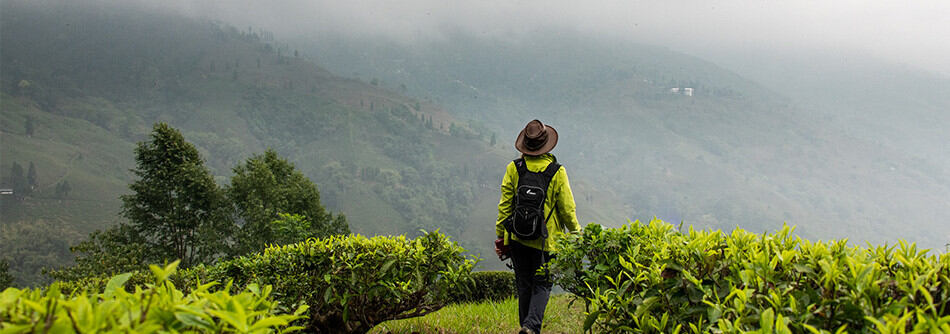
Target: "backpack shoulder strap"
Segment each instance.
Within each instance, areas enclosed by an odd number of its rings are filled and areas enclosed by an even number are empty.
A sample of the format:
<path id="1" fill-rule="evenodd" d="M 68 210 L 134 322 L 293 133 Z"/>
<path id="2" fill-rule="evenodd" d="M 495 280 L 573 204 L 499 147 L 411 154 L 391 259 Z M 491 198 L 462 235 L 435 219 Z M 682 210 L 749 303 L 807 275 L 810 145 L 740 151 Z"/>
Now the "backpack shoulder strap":
<path id="1" fill-rule="evenodd" d="M 556 174 L 559 169 L 560 169 L 561 165 L 555 161 L 552 161 L 546 168 L 542 173 L 546 177 L 550 179 L 551 178 Z"/>
<path id="2" fill-rule="evenodd" d="M 518 158 L 513 161 L 516 167 L 519 176 L 523 176 L 528 170 L 527 171 L 526 161 L 522 158 Z"/>

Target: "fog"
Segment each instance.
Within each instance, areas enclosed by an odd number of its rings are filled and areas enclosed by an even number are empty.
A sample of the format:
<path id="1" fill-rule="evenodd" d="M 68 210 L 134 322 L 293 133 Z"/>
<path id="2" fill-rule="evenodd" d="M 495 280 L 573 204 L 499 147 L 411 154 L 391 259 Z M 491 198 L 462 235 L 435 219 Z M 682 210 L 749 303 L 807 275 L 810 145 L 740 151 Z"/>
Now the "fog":
<path id="1" fill-rule="evenodd" d="M 777 54 L 816 51 L 844 58 L 854 55 L 877 58 L 890 62 L 908 65 L 950 75 L 950 21 L 950 2 L 937 0 L 921 1 L 737 1 L 715 2 L 691 1 L 612 1 L 595 3 L 568 1 L 481 1 L 453 2 L 437 0 L 407 1 L 326 1 L 282 0 L 263 3 L 259 1 L 210 1 L 176 0 L 161 5 L 192 15 L 218 19 L 237 25 L 250 24 L 267 28 L 287 38 L 304 38 L 330 32 L 363 35 L 381 35 L 405 42 L 423 42 L 445 37 L 444 32 L 461 29 L 473 34 L 497 37 L 512 37 L 538 29 L 557 28 L 575 29 L 579 32 L 666 46 L 672 49 L 702 57 L 725 57 L 739 53 Z"/>

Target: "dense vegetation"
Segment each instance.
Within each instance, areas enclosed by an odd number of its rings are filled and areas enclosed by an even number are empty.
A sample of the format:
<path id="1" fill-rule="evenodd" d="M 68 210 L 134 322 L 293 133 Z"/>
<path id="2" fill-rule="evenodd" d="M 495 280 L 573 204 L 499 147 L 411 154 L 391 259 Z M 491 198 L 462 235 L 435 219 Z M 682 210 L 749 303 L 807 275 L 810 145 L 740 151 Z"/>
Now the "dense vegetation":
<path id="1" fill-rule="evenodd" d="M 497 302 L 517 296 L 515 281 L 515 277 L 512 271 L 480 271 L 472 273 L 472 280 L 469 282 L 464 282 L 456 288 L 451 290 L 449 299 L 456 303 L 472 303 L 488 301 L 493 301 Z"/>
<path id="2" fill-rule="evenodd" d="M 421 316 L 437 310 L 450 303 L 459 301 L 458 295 L 472 295 L 468 289 L 481 280 L 471 278 L 476 259 L 464 255 L 465 250 L 439 232 L 429 232 L 411 240 L 403 236 L 367 238 L 359 235 L 335 236 L 319 239 L 312 238 L 299 243 L 270 247 L 261 252 L 247 255 L 213 265 L 201 265 L 174 273 L 169 268 L 162 271 L 153 266 L 152 271 L 163 289 L 176 286 L 197 295 L 193 302 L 217 302 L 212 295 L 220 289 L 239 291 L 248 290 L 265 296 L 273 291 L 271 299 L 280 302 L 279 312 L 306 316 L 307 320 L 293 322 L 310 332 L 331 333 L 364 333 L 383 321 Z M 107 295 L 122 289 L 135 290 L 138 298 L 142 286 L 154 281 L 148 271 L 137 271 L 110 278 L 92 275 L 67 282 L 56 283 L 44 293 L 55 301 L 59 290 L 72 291 L 62 298 L 85 298 L 85 292 L 97 293 L 104 290 Z M 18 290 L 11 290 L 5 304 L 0 304 L 0 315 L 9 312 L 17 314 L 0 318 L 0 329 L 9 329 L 23 321 L 32 325 L 43 318 L 29 309 L 20 309 L 21 298 L 39 298 L 43 293 L 37 289 L 20 297 Z M 94 304 L 92 314 L 116 312 L 112 303 L 93 298 L 82 302 Z M 214 316 L 230 322 L 229 318 L 211 312 Z M 172 292 L 171 298 L 181 299 L 180 293 Z M 167 324 L 168 328 L 175 328 L 176 324 Z M 262 313 L 246 312 L 255 316 Z M 136 315 L 142 309 L 134 309 Z"/>
<path id="3" fill-rule="evenodd" d="M 488 132 L 477 132 L 431 103 L 412 99 L 368 83 L 332 76 L 262 28 L 235 28 L 222 23 L 184 18 L 175 14 L 146 11 L 131 4 L 97 7 L 75 2 L 46 3 L 14 0 L 2 2 L 0 25 L 3 49 L 0 55 L 0 135 L 3 139 L 0 188 L 16 187 L 15 197 L 0 196 L 0 251 L 20 286 L 48 284 L 40 269 L 72 265 L 71 246 L 91 250 L 111 242 L 103 238 L 130 239 L 125 227 L 108 233 L 107 228 L 129 223 L 119 196 L 130 195 L 129 183 L 137 182 L 135 144 L 150 139 L 153 123 L 167 123 L 187 138 L 204 160 L 204 168 L 221 190 L 250 188 L 227 182 L 242 171 L 254 175 L 282 177 L 266 151 L 270 150 L 320 187 L 319 198 L 339 228 L 343 212 L 351 231 L 366 234 L 414 234 L 421 229 L 438 229 L 459 237 L 459 242 L 474 252 L 488 251 L 493 211 L 482 210 L 496 200 L 501 168 L 511 151 L 489 146 Z M 248 229 L 235 231 L 250 236 L 273 212 L 273 206 L 257 212 L 236 206 L 247 217 L 235 219 L 240 227 L 246 218 Z M 243 254 L 264 241 L 248 239 L 248 244 L 236 245 L 229 255 Z M 303 212 L 283 212 L 322 221 L 321 212 L 300 207 Z M 285 201 L 280 189 L 259 195 L 268 200 Z M 98 244 L 76 244 L 97 230 Z M 185 262 L 204 262 L 210 255 L 200 251 Z M 263 164 L 248 160 L 252 157 L 269 161 Z M 249 170 L 267 165 L 270 171 Z"/>
<path id="4" fill-rule="evenodd" d="M 470 273 L 476 261 L 443 234 L 416 231 L 441 229 L 472 251 L 489 249 L 500 170 L 511 151 L 498 148 L 495 127 L 511 133 L 540 110 L 562 131 L 561 158 L 601 188 L 574 184 L 583 215 L 600 218 L 657 214 L 711 226 L 799 221 L 815 237 L 816 225 L 868 239 L 894 236 L 884 222 L 900 211 L 928 231 L 942 220 L 926 213 L 944 204 L 948 190 L 945 170 L 876 142 L 851 138 L 790 116 L 799 111 L 760 87 L 702 61 L 651 47 L 622 47 L 615 53 L 605 41 L 547 39 L 523 49 L 515 43 L 502 53 L 469 36 L 418 57 L 405 57 L 403 48 L 363 54 L 407 60 L 408 71 L 368 83 L 333 76 L 266 31 L 146 12 L 127 5 L 95 9 L 78 2 L 46 6 L 14 0 L 0 2 L 0 110 L 0 186 L 14 190 L 0 199 L 0 287 L 42 285 L 51 278 L 63 281 L 42 289 L 6 289 L 0 296 L 0 331 L 291 331 L 296 324 L 309 331 L 364 332 L 383 321 L 423 316 L 451 303 L 504 299 L 512 295 L 511 273 Z M 552 268 L 558 283 L 587 302 L 585 328 L 601 332 L 950 332 L 949 260 L 906 244 L 861 248 L 843 242 L 813 243 L 793 236 L 789 228 L 767 235 L 678 230 L 659 221 L 607 230 L 591 224 L 583 235 L 567 238 Z M 868 192 L 873 199 L 909 198 L 914 203 L 877 205 L 848 196 Z M 399 90 L 435 98 L 411 99 L 384 88 L 403 79 L 410 85 Z M 486 122 L 461 122 L 430 101 L 448 103 L 462 115 Z M 698 90 L 692 98 L 669 94 L 669 86 L 692 86 Z M 349 233 L 403 235 L 367 238 Z M 170 262 L 183 266 L 151 267 L 147 264 Z M 40 268 L 60 268 L 40 276 Z M 930 243 L 945 236 L 932 232 Z M 428 61 L 432 68 L 411 68 Z"/>
<path id="5" fill-rule="evenodd" d="M 185 141 L 181 133 L 163 123 L 155 124 L 150 140 L 138 143 L 135 152 L 136 167 L 133 171 L 137 179 L 129 186 L 132 193 L 121 197 L 123 204 L 122 214 L 128 221 L 133 230 L 130 238 L 139 240 L 146 252 L 143 263 L 153 263 L 171 259 L 181 260 L 184 267 L 213 261 L 226 246 L 232 227 L 224 196 L 208 170 L 196 148 Z"/>
<path id="6" fill-rule="evenodd" d="M 253 156 L 244 164 L 236 167 L 232 185 L 226 190 L 220 189 L 212 178 L 197 150 L 175 129 L 163 123 L 156 123 L 150 140 L 139 143 L 136 150 L 137 168 L 133 171 L 138 178 L 130 187 L 133 193 L 122 196 L 123 214 L 129 223 L 121 223 L 106 230 L 93 232 L 89 238 L 70 249 L 78 255 L 74 266 L 49 272 L 51 277 L 62 280 L 75 280 L 97 275 L 112 274 L 144 268 L 145 264 L 178 260 L 186 268 L 201 264 L 209 264 L 220 259 L 259 251 L 271 244 L 284 244 L 350 232 L 345 217 L 328 214 L 320 203 L 317 187 L 286 161 L 270 150 L 261 156 Z"/>
<path id="7" fill-rule="evenodd" d="M 813 242 L 794 236 L 790 226 L 769 234 L 756 234 L 737 229 L 728 235 L 719 231 L 680 231 L 674 226 L 655 219 L 648 224 L 636 222 L 611 230 L 592 223 L 579 235 L 570 235 L 558 241 L 561 250 L 549 268 L 556 283 L 583 300 L 584 310 L 571 308 L 567 297 L 556 297 L 550 321 L 561 324 L 550 332 L 573 328 L 609 333 L 841 333 L 933 333 L 950 331 L 950 255 L 934 255 L 905 243 L 865 248 L 849 246 L 846 241 Z M 450 329 L 485 332 L 511 327 L 484 313 L 515 315 L 509 298 L 513 284 L 510 272 L 471 273 L 475 261 L 462 255 L 463 250 L 441 233 L 427 233 L 418 238 L 337 236 L 281 246 L 209 266 L 203 265 L 173 273 L 177 262 L 163 269 L 152 265 L 151 273 L 142 271 L 111 277 L 88 277 L 77 281 L 57 283 L 43 291 L 8 289 L 0 299 L 0 330 L 20 330 L 46 325 L 63 330 L 126 328 L 149 330 L 190 328 L 201 331 L 235 330 L 242 333 L 255 326 L 300 326 L 308 331 L 351 333 L 363 333 L 375 327 L 380 330 L 441 332 Z M 138 321 L 100 316 L 129 307 Z M 233 317 L 226 312 L 242 312 L 235 308 L 249 307 L 253 316 Z M 455 302 L 467 304 L 450 307 L 437 315 L 425 316 Z M 154 307 L 132 307 L 137 303 L 150 306 L 153 298 L 158 300 Z M 423 317 L 419 319 L 393 322 L 385 321 Z M 169 309 L 168 303 L 184 306 Z"/>
<path id="8" fill-rule="evenodd" d="M 463 256 L 464 250 L 440 233 L 430 232 L 411 240 L 403 236 L 366 238 L 358 235 L 317 240 L 313 239 L 297 244 L 269 248 L 263 252 L 223 263 L 212 269 L 211 279 L 234 279 L 239 286 L 252 283 L 273 285 L 281 300 L 291 305 L 306 304 L 310 306 L 308 330 L 324 333 L 362 333 L 387 320 L 421 316 L 439 309 L 449 302 L 450 292 L 464 285 L 469 279 L 476 260 Z"/>
<path id="9" fill-rule="evenodd" d="M 897 245 L 864 248 L 849 246 L 846 241 L 813 242 L 794 236 L 789 226 L 770 234 L 756 234 L 737 229 L 730 234 L 717 231 L 679 231 L 671 225 L 655 219 L 648 224 L 635 222 L 617 229 L 604 229 L 597 225 L 587 225 L 583 235 L 572 235 L 560 241 L 561 251 L 551 265 L 555 280 L 568 291 L 584 298 L 589 309 L 584 328 L 598 332 L 689 333 L 736 333 L 757 331 L 767 333 L 830 333 L 834 332 L 929 333 L 950 332 L 950 254 L 935 255 L 902 242 Z"/>
<path id="10" fill-rule="evenodd" d="M 151 281 L 147 284 L 135 286 L 132 292 L 126 291 L 124 285 L 132 274 L 125 274 L 112 277 L 102 291 L 62 291 L 58 283 L 43 289 L 20 289 L 11 288 L 0 292 L 0 333 L 169 333 L 186 332 L 209 333 L 285 333 L 300 330 L 301 327 L 289 326 L 292 321 L 307 317 L 300 315 L 308 310 L 305 305 L 293 310 L 289 310 L 274 300 L 271 287 L 251 284 L 241 289 L 233 289 L 230 285 L 221 287 L 218 281 L 188 288 L 189 292 L 185 293 L 169 281 L 168 277 L 176 273 L 177 261 L 165 267 L 151 266 Z M 231 290 L 238 290 L 233 295 Z"/>
<path id="11" fill-rule="evenodd" d="M 237 215 L 243 221 L 237 234 L 233 252 L 237 254 L 245 254 L 259 251 L 271 243 L 286 244 L 313 237 L 321 237 L 349 233 L 349 227 L 343 215 L 334 216 L 323 208 L 317 186 L 297 170 L 294 165 L 283 159 L 275 151 L 269 150 L 263 154 L 252 156 L 243 164 L 236 166 L 230 185 L 225 191 L 229 200 L 235 206 Z"/>

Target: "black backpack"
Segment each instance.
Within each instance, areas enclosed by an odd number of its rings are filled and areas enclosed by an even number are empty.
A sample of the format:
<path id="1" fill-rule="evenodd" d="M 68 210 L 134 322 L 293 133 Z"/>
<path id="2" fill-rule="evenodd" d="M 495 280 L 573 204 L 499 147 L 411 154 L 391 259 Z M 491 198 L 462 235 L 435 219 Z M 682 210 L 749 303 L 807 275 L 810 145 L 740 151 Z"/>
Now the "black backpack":
<path id="1" fill-rule="evenodd" d="M 546 238 L 548 234 L 546 223 L 555 210 L 554 206 L 546 218 L 544 214 L 544 203 L 547 197 L 548 187 L 553 177 L 560 167 L 556 160 L 552 162 L 542 172 L 538 173 L 528 171 L 524 158 L 520 158 L 514 161 L 519 176 L 519 180 L 513 200 L 514 209 L 511 215 L 503 224 L 507 231 L 522 240 L 534 240 L 540 238 Z"/>

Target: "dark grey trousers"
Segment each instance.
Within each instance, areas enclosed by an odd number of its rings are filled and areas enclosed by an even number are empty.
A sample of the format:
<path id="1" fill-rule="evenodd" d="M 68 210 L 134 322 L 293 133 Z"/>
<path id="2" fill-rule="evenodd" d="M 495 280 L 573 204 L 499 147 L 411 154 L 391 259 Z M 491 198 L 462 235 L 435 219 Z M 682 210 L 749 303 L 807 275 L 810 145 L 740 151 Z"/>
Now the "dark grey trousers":
<path id="1" fill-rule="evenodd" d="M 549 253 L 526 246 L 514 240 L 511 244 L 511 257 L 514 270 L 519 301 L 519 318 L 521 326 L 532 330 L 537 333 L 541 332 L 542 320 L 552 287 L 548 275 L 538 272 L 539 268 L 550 259 Z"/>

